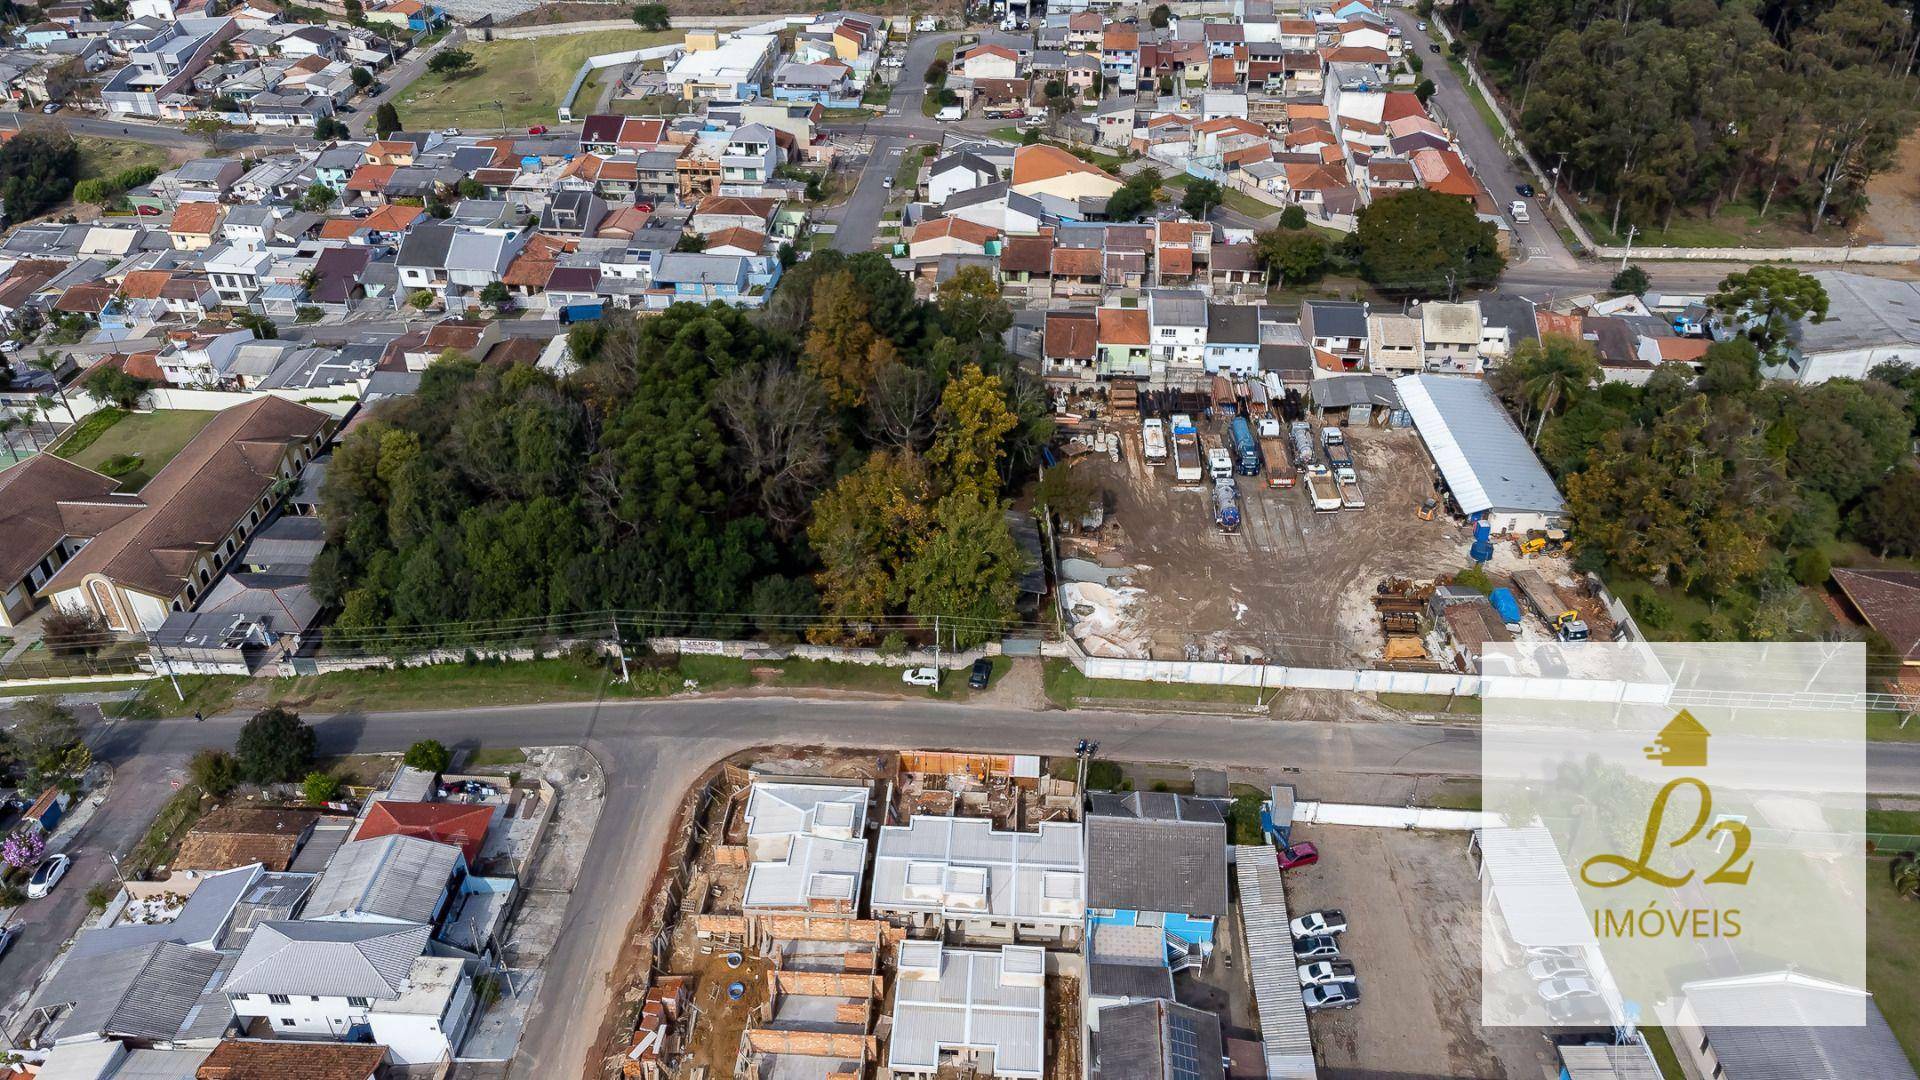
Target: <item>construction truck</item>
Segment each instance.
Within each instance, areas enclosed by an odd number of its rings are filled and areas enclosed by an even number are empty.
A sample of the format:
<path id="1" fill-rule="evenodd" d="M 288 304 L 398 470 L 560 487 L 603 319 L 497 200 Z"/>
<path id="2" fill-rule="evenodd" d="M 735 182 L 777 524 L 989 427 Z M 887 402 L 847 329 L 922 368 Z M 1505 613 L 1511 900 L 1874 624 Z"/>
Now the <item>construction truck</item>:
<path id="1" fill-rule="evenodd" d="M 1213 494 L 1216 524 L 1223 533 L 1234 533 L 1239 531 L 1241 520 L 1238 489 L 1233 477 L 1229 476 L 1215 481 Z"/>
<path id="2" fill-rule="evenodd" d="M 1149 419 L 1142 422 L 1142 436 L 1144 459 L 1149 466 L 1157 466 L 1165 464 L 1167 457 L 1167 442 L 1164 422 L 1157 419 Z"/>
<path id="3" fill-rule="evenodd" d="M 1197 430 L 1189 414 L 1176 414 L 1171 417 L 1173 458 L 1175 483 L 1185 485 L 1199 485 L 1203 481 L 1201 449 Z"/>
<path id="4" fill-rule="evenodd" d="M 1589 630 L 1577 611 L 1566 604 L 1559 592 L 1539 570 L 1521 570 L 1513 575 L 1514 585 L 1527 604 L 1559 639 L 1565 641 L 1580 641 L 1589 639 Z"/>

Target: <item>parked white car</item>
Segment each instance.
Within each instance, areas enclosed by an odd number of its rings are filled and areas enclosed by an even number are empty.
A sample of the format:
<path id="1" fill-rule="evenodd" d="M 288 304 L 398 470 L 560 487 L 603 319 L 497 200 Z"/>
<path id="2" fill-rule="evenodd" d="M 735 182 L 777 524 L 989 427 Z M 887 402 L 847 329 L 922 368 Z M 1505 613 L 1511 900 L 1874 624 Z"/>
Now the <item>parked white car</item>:
<path id="1" fill-rule="evenodd" d="M 906 685 L 929 687 L 937 686 L 939 681 L 937 669 L 930 667 L 917 667 L 908 669 L 903 672 L 903 681 Z"/>
<path id="2" fill-rule="evenodd" d="M 1598 990 L 1587 977 L 1567 977 L 1553 979 L 1538 985 L 1538 993 L 1544 1001 L 1553 1002 L 1598 996 Z"/>
<path id="3" fill-rule="evenodd" d="M 1339 909 L 1326 909 L 1307 913 L 1293 920 L 1290 925 L 1292 935 L 1297 939 L 1317 936 L 1342 934 L 1346 931 L 1348 924 L 1343 911 Z"/>
<path id="4" fill-rule="evenodd" d="M 55 854 L 42 861 L 29 879 L 26 891 L 29 899 L 45 898 L 64 876 L 70 867 L 73 860 L 66 854 Z"/>
<path id="5" fill-rule="evenodd" d="M 1353 979 L 1355 975 L 1355 969 L 1352 961 L 1342 958 L 1299 965 L 1296 970 L 1302 986 L 1312 986 Z"/>
<path id="6" fill-rule="evenodd" d="M 1587 978 L 1589 974 L 1585 967 L 1572 959 L 1563 957 L 1536 959 L 1527 965 L 1528 975 L 1536 981 L 1544 981 L 1567 977 Z"/>
<path id="7" fill-rule="evenodd" d="M 1525 223 L 1530 221 L 1530 215 L 1527 205 L 1524 201 L 1516 200 L 1510 203 L 1510 213 L 1515 222 Z"/>

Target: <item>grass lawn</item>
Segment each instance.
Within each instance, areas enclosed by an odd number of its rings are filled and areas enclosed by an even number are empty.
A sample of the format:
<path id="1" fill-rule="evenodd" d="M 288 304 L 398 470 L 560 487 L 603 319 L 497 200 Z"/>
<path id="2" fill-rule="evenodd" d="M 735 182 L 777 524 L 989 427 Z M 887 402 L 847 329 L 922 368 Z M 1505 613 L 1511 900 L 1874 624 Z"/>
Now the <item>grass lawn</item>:
<path id="1" fill-rule="evenodd" d="M 1613 246 L 1624 245 L 1629 224 L 1640 225 L 1633 241 L 1635 247 L 1723 247 L 1730 246 L 1773 247 L 1807 245 L 1844 245 L 1845 230 L 1829 226 L 1816 235 L 1805 230 L 1805 217 L 1799 210 L 1778 198 L 1763 219 L 1757 198 L 1723 206 L 1713 219 L 1708 219 L 1703 209 L 1677 210 L 1670 225 L 1663 231 L 1660 220 L 1633 222 L 1623 214 L 1619 233 L 1610 230 L 1611 206 L 1581 202 L 1577 213 L 1597 244 Z"/>
<path id="2" fill-rule="evenodd" d="M 939 91 L 945 87 L 945 79 L 935 83 L 930 82 L 922 95 L 921 108 L 923 116 L 930 118 L 936 115 L 941 106 L 939 102 Z M 936 51 L 936 60 L 950 64 L 958 45 L 958 41 L 949 41 L 941 44 Z"/>
<path id="3" fill-rule="evenodd" d="M 80 155 L 80 166 L 77 179 L 92 179 L 109 177 L 128 168 L 150 165 L 164 169 L 169 163 L 169 156 L 164 148 L 136 141 L 79 136 L 75 139 Z"/>
<path id="4" fill-rule="evenodd" d="M 505 40 L 476 44 L 471 48 L 476 70 L 455 78 L 426 72 L 396 101 L 396 109 L 409 130 L 458 126 L 490 131 L 504 123 L 509 129 L 554 123 L 563 95 L 586 56 L 642 48 L 680 40 L 678 32 L 650 32 L 635 28 L 549 38 Z"/>
<path id="5" fill-rule="evenodd" d="M 50 449 L 64 456 L 80 453 L 95 442 L 103 433 L 127 417 L 129 413 L 125 410 L 113 407 L 106 407 L 84 416 L 59 440 Z"/>
<path id="6" fill-rule="evenodd" d="M 198 711 L 206 716 L 228 709 L 235 694 L 250 680 L 240 676 L 179 676 L 177 680 L 180 693 L 176 694 L 173 680 L 161 676 L 150 679 L 133 698 L 125 702 L 116 712 L 120 719 L 153 719 L 166 716 L 186 716 Z"/>
<path id="7" fill-rule="evenodd" d="M 1684 1071 L 1663 1028 L 1655 1027 L 1641 1028 L 1641 1033 L 1659 1068 L 1664 1080 L 1685 1080 L 1688 1074 Z"/>
<path id="8" fill-rule="evenodd" d="M 463 767 L 474 768 L 523 764 L 527 759 L 525 752 L 517 747 L 481 747 L 469 755 Z"/>
<path id="9" fill-rule="evenodd" d="M 927 146 L 917 146 L 906 150 L 903 154 L 895 175 L 895 192 L 911 192 L 916 189 L 919 170 L 932 148 Z"/>
<path id="10" fill-rule="evenodd" d="M 875 79 L 871 79 L 863 94 L 862 104 L 870 106 L 884 106 L 889 104 L 895 88 L 889 84 L 884 84 Z"/>
<path id="11" fill-rule="evenodd" d="M 1865 718 L 1866 738 L 1870 741 L 1884 741 L 1893 742 L 1920 741 L 1920 716 L 1910 720 L 1902 728 L 1901 723 L 1905 714 L 1887 710 L 1874 710 L 1867 713 Z"/>
<path id="12" fill-rule="evenodd" d="M 1437 790 L 1430 792 L 1424 801 L 1424 805 L 1439 809 L 1475 811 L 1483 810 L 1482 793 L 1479 783 L 1468 780 L 1449 780 L 1441 785 Z"/>
<path id="13" fill-rule="evenodd" d="M 72 438 L 52 448 L 53 453 L 90 469 L 97 469 L 109 458 L 122 454 L 140 457 L 140 465 L 121 477 L 120 491 L 136 492 L 217 414 L 211 411 L 181 410 L 156 410 L 150 413 L 126 414 L 103 428 L 88 432 L 85 423 L 77 427 Z"/>
<path id="14" fill-rule="evenodd" d="M 1909 1061 L 1920 1067 L 1920 904 L 1901 899 L 1888 884 L 1886 860 L 1870 859 L 1867 863 L 1867 987 L 1906 1052 Z"/>
<path id="15" fill-rule="evenodd" d="M 1095 699 L 1107 698 L 1119 701 L 1207 702 L 1252 706 L 1258 704 L 1259 693 L 1255 689 L 1144 681 L 1089 679 L 1067 660 L 1050 659 L 1045 662 L 1044 688 L 1049 699 L 1059 706 L 1072 707 L 1082 698 Z"/>
<path id="16" fill-rule="evenodd" d="M 112 693 L 132 689 L 131 683 L 150 680 L 152 676 L 142 673 L 118 677 L 113 681 L 62 683 L 25 687 L 0 688 L 0 699 L 94 693 Z"/>
<path id="17" fill-rule="evenodd" d="M 375 787 L 390 779 L 401 764 L 401 754 L 350 754 L 316 759 L 311 770 L 332 775 L 344 785 L 352 787 Z"/>
<path id="18" fill-rule="evenodd" d="M 1278 214 L 1281 208 L 1263 202 L 1237 190 L 1222 185 L 1222 206 L 1248 217 L 1259 219 Z M 1184 192 L 1192 178 L 1184 173 L 1163 177 L 1162 186 Z M 1120 159 L 1113 158 L 1116 167 Z"/>
<path id="19" fill-rule="evenodd" d="M 1424 713 L 1443 713 L 1467 716 L 1479 716 L 1482 711 L 1481 699 L 1476 696 L 1433 694 L 1404 694 L 1382 693 L 1375 696 L 1381 704 L 1407 712 Z"/>

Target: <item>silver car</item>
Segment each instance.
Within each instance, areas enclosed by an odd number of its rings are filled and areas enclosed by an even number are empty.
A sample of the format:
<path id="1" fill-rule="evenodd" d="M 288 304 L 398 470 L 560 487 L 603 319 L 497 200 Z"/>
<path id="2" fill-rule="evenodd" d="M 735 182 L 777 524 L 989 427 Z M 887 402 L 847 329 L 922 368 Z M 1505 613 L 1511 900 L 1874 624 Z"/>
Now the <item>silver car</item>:
<path id="1" fill-rule="evenodd" d="M 1358 980 L 1349 979 L 1318 985 L 1303 987 L 1302 992 L 1302 1002 L 1308 1012 L 1351 1008 L 1359 1002 Z"/>

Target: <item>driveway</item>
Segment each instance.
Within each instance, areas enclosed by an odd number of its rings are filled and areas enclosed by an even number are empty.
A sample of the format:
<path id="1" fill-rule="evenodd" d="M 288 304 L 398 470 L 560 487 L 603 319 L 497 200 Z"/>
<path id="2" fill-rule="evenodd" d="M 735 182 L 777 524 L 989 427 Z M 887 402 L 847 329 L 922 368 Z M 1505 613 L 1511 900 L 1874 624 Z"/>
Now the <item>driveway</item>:
<path id="1" fill-rule="evenodd" d="M 1461 152 L 1489 192 L 1496 205 L 1504 208 L 1517 198 L 1517 185 L 1535 180 L 1516 167 L 1502 144 L 1502 137 L 1475 108 L 1468 90 L 1446 60 L 1444 41 L 1416 28 L 1419 20 L 1413 11 L 1396 7 L 1387 11 L 1401 30 L 1408 47 L 1417 50 L 1424 64 L 1422 77 L 1432 80 L 1437 90 L 1431 103 L 1448 122 Z M 1514 259 L 1550 265 L 1572 271 L 1580 265 L 1548 220 L 1548 210 L 1536 200 L 1532 204 L 1531 222 L 1522 223 L 1510 221 L 1516 236 Z M 1441 44 L 1443 52 L 1436 54 L 1427 50 L 1429 41 Z"/>

